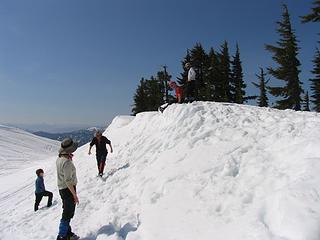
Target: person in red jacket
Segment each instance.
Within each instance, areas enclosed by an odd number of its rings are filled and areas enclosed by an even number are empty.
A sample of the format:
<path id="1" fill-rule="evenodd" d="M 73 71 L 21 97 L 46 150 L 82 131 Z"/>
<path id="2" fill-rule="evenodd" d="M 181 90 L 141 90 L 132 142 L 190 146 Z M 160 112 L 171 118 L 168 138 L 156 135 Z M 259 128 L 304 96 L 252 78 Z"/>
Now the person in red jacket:
<path id="1" fill-rule="evenodd" d="M 172 81 L 169 84 L 170 87 L 175 90 L 177 101 L 178 103 L 182 103 L 183 99 L 183 89 L 182 87 L 177 85 L 176 82 Z"/>

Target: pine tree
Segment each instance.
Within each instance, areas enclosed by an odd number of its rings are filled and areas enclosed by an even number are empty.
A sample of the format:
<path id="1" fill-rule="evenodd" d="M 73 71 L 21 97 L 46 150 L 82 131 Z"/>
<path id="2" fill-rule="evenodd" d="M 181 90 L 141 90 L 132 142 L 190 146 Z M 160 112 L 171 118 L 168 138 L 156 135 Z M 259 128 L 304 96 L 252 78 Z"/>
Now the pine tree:
<path id="1" fill-rule="evenodd" d="M 216 97 L 217 101 L 224 102 L 230 102 L 231 100 L 231 91 L 235 91 L 230 85 L 231 76 L 230 61 L 230 57 L 229 52 L 228 43 L 225 41 L 223 45 L 221 47 L 221 51 L 219 55 L 219 66 L 220 78 L 216 85 Z"/>
<path id="2" fill-rule="evenodd" d="M 309 99 L 309 95 L 308 91 L 307 91 L 304 97 L 303 102 L 303 111 L 310 111 L 310 104 L 309 106 L 310 102 Z"/>
<path id="3" fill-rule="evenodd" d="M 314 67 L 312 71 L 312 73 L 314 76 L 314 78 L 310 79 L 311 83 L 311 87 L 312 93 L 311 97 L 312 99 L 311 101 L 314 105 L 314 110 L 318 112 L 320 112 L 320 50 L 318 49 L 317 48 L 316 53 L 313 62 L 314 63 Z"/>
<path id="4" fill-rule="evenodd" d="M 151 78 L 147 80 L 143 78 L 142 78 L 134 96 L 134 102 L 132 112 L 135 116 L 138 113 L 146 111 L 156 111 L 160 105 L 161 106 L 164 103 L 162 85 L 159 79 L 155 78 L 156 77 L 151 76 Z"/>
<path id="5" fill-rule="evenodd" d="M 210 101 L 217 101 L 216 91 L 216 87 L 218 82 L 220 78 L 219 61 L 219 57 L 217 53 L 215 52 L 213 48 L 211 48 L 208 55 L 208 66 L 206 78 L 207 79 L 206 96 L 207 100 Z"/>
<path id="6" fill-rule="evenodd" d="M 186 63 L 190 62 L 191 61 L 191 57 L 188 49 L 187 52 L 187 53 L 183 60 L 181 62 L 183 71 L 184 72 L 180 73 L 180 77 L 177 77 L 179 85 L 184 86 L 185 86 L 186 82 L 187 82 L 188 74 L 188 69 L 185 68 Z"/>
<path id="7" fill-rule="evenodd" d="M 196 98 L 199 100 L 207 100 L 206 97 L 204 93 L 205 89 L 207 86 L 207 81 L 206 77 L 208 62 L 208 57 L 204 49 L 200 43 L 198 43 L 191 49 L 190 54 L 191 59 L 190 57 L 191 64 L 194 68 L 197 73 L 196 86 Z"/>
<path id="8" fill-rule="evenodd" d="M 172 76 L 168 74 L 167 70 L 165 69 L 168 67 L 164 66 L 164 70 L 157 73 L 157 79 L 159 80 L 160 86 L 160 90 L 163 97 L 163 99 L 165 102 L 169 102 L 170 97 L 169 92 L 171 90 L 169 86 L 169 82 L 171 81 Z"/>
<path id="9" fill-rule="evenodd" d="M 273 60 L 280 65 L 276 68 L 268 68 L 270 74 L 277 79 L 283 81 L 285 85 L 280 87 L 270 87 L 270 93 L 277 97 L 282 97 L 282 99 L 276 102 L 276 107 L 280 109 L 288 109 L 301 110 L 301 94 L 302 92 L 301 83 L 299 80 L 299 72 L 300 74 L 299 66 L 301 65 L 297 57 L 298 53 L 298 49 L 296 37 L 290 21 L 290 15 L 287 6 L 283 4 L 283 12 L 282 17 L 283 17 L 282 21 L 277 22 L 278 26 L 277 32 L 278 32 L 280 36 L 280 40 L 277 42 L 278 46 L 266 45 L 266 49 L 272 53 L 273 53 Z"/>
<path id="10" fill-rule="evenodd" d="M 267 85 L 269 81 L 270 80 L 266 80 L 266 76 L 267 74 L 265 73 L 263 68 L 260 68 L 260 74 L 256 74 L 257 78 L 259 79 L 259 83 L 253 83 L 253 85 L 257 87 L 259 89 L 260 93 L 258 97 L 258 101 L 257 102 L 259 107 L 268 107 L 269 105 L 268 100 L 269 102 L 267 95 Z"/>
<path id="11" fill-rule="evenodd" d="M 302 21 L 303 23 L 312 22 L 320 22 L 320 0 L 315 0 L 313 3 L 314 6 L 312 7 L 311 12 L 310 14 L 309 12 L 309 14 L 302 17 Z"/>
<path id="12" fill-rule="evenodd" d="M 238 44 L 236 46 L 236 53 L 234 57 L 233 56 L 232 67 L 232 74 L 231 83 L 233 92 L 231 92 L 231 101 L 242 105 L 245 100 L 246 91 L 245 93 L 246 84 L 244 82 L 243 75 L 242 64 L 240 56 L 240 50 Z"/>
<path id="13" fill-rule="evenodd" d="M 146 111 L 147 107 L 146 98 L 146 93 L 145 80 L 143 77 L 140 81 L 140 83 L 137 88 L 136 92 L 134 96 L 134 103 L 132 111 L 133 115 L 135 115 L 140 112 Z"/>

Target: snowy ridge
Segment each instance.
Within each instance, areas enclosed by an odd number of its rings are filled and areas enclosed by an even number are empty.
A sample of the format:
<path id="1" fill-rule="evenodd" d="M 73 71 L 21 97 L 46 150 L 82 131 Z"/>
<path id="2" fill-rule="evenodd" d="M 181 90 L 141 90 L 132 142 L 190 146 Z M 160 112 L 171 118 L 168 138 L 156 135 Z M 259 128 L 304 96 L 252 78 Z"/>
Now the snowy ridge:
<path id="1" fill-rule="evenodd" d="M 280 111 L 272 109 L 230 104 L 198 102 L 193 104 L 171 105 L 162 114 L 155 112 L 142 113 L 134 117 L 117 117 L 104 133 L 112 140 L 115 152 L 109 156 L 107 170 L 116 169 L 114 173 L 100 179 L 96 177 L 96 165 L 94 156 L 87 156 L 88 145 L 83 147 L 76 152 L 75 161 L 78 171 L 80 204 L 77 208 L 75 217 L 72 222 L 75 231 L 85 240 L 199 240 L 318 240 L 320 235 L 320 116 L 315 113 Z M 33 213 L 33 177 L 26 177 L 27 185 L 16 194 L 7 197 L 4 201 L 0 193 L 0 232 L 3 240 L 55 239 L 57 226 L 61 212 L 61 201 L 50 209 Z M 55 170 L 54 163 L 48 166 L 46 181 L 48 188 L 59 198 L 55 185 Z"/>

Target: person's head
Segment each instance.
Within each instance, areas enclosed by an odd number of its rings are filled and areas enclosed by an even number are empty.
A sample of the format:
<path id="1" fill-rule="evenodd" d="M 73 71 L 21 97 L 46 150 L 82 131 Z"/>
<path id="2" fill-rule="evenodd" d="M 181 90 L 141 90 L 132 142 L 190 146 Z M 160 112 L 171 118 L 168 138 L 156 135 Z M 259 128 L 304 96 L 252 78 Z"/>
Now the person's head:
<path id="1" fill-rule="evenodd" d="M 191 63 L 189 62 L 188 61 L 185 65 L 185 66 L 186 69 L 190 69 L 191 67 Z"/>
<path id="2" fill-rule="evenodd" d="M 77 150 L 78 146 L 79 143 L 75 141 L 74 142 L 72 138 L 66 138 L 61 142 L 61 146 L 59 150 L 59 156 L 65 156 L 69 158 L 72 158 L 74 152 Z"/>
<path id="3" fill-rule="evenodd" d="M 174 81 L 170 81 L 169 86 L 173 89 L 175 89 L 177 86 L 176 82 Z"/>
<path id="4" fill-rule="evenodd" d="M 95 134 L 95 135 L 99 140 L 102 136 L 102 131 L 101 130 L 97 130 Z"/>
<path id="5" fill-rule="evenodd" d="M 36 171 L 36 175 L 39 177 L 43 177 L 44 173 L 43 169 L 37 169 Z"/>

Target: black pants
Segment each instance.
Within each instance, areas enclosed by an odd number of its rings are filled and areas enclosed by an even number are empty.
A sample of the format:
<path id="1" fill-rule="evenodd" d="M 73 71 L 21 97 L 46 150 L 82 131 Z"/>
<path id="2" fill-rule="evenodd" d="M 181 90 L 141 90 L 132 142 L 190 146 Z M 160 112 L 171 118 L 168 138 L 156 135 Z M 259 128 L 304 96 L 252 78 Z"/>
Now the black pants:
<path id="1" fill-rule="evenodd" d="M 75 209 L 76 205 L 72 194 L 68 188 L 60 190 L 59 189 L 59 193 L 61 197 L 63 205 L 63 209 L 62 218 L 63 220 L 68 221 L 73 218 L 75 211 Z"/>
<path id="2" fill-rule="evenodd" d="M 48 191 L 45 191 L 41 193 L 37 193 L 35 194 L 36 198 L 34 206 L 34 211 L 37 211 L 40 203 L 43 197 L 45 196 L 49 197 L 48 198 L 47 206 L 50 207 L 52 205 L 53 193 Z"/>
<path id="3" fill-rule="evenodd" d="M 188 81 L 187 84 L 187 92 L 186 97 L 187 95 L 187 101 L 192 101 L 196 100 L 196 85 L 195 81 Z"/>
<path id="4" fill-rule="evenodd" d="M 107 154 L 96 154 L 97 164 L 98 169 L 99 173 L 99 174 L 103 174 L 105 166 L 106 158 L 107 158 Z"/>

